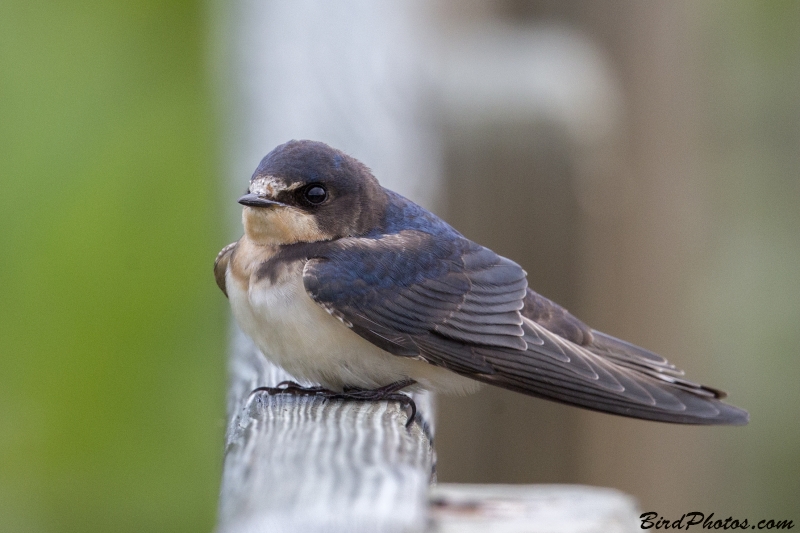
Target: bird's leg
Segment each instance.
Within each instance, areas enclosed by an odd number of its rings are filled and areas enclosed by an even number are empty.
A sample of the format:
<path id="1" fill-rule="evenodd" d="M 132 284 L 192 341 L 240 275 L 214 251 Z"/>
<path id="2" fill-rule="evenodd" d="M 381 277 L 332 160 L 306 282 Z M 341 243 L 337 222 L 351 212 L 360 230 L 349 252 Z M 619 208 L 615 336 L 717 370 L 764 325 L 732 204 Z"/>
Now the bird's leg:
<path id="1" fill-rule="evenodd" d="M 406 379 L 374 389 L 346 388 L 341 392 L 332 391 L 320 386 L 306 387 L 292 381 L 282 381 L 274 387 L 258 387 L 250 393 L 265 392 L 269 395 L 286 394 L 301 396 L 312 396 L 349 401 L 396 401 L 401 403 L 404 408 L 409 408 L 410 412 L 406 427 L 412 424 L 416 416 L 416 405 L 411 397 L 398 391 L 416 383 L 413 379 Z"/>

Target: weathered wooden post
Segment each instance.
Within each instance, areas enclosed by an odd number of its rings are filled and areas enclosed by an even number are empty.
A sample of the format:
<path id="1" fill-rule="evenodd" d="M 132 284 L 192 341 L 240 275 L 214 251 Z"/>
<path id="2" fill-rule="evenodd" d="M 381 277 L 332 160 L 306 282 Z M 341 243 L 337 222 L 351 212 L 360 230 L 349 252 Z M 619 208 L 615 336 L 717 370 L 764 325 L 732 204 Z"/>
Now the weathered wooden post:
<path id="1" fill-rule="evenodd" d="M 229 424 L 227 429 L 224 470 L 220 500 L 219 533 L 288 531 L 387 532 L 421 531 L 425 526 L 428 486 L 432 477 L 433 454 L 431 439 L 424 422 L 406 428 L 407 412 L 395 402 L 344 402 L 305 397 L 250 392 L 258 386 L 292 378 L 267 362 L 245 335 L 236 332 L 231 361 L 231 387 L 229 393 Z M 430 406 L 425 396 L 417 395 L 416 400 L 421 413 L 430 413 Z"/>
<path id="2" fill-rule="evenodd" d="M 227 43 L 232 67 L 228 74 L 228 115 L 232 117 L 228 148 L 231 201 L 246 188 L 248 179 L 258 162 L 271 148 L 292 138 L 307 138 L 326 142 L 368 163 L 384 185 L 405 194 L 427 207 L 434 207 L 439 179 L 437 147 L 426 102 L 427 92 L 419 57 L 424 47 L 423 2 L 380 3 L 352 0 L 341 2 L 241 0 L 233 3 L 227 34 L 234 37 Z M 233 332 L 226 444 L 218 527 L 220 533 L 282 531 L 402 532 L 423 530 L 426 523 L 428 487 L 433 475 L 431 400 L 428 395 L 415 395 L 422 422 L 405 428 L 407 412 L 394 402 L 341 402 L 308 397 L 271 396 L 250 391 L 259 386 L 272 386 L 290 377 L 266 362 L 243 333 Z"/>

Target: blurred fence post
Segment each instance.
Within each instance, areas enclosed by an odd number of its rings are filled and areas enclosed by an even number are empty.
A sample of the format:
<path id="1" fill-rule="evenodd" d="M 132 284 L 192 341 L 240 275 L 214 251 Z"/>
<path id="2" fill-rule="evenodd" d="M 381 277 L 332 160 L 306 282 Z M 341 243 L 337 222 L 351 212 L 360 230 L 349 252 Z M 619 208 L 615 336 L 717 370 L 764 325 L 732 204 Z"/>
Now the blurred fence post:
<path id="1" fill-rule="evenodd" d="M 222 49 L 227 50 L 224 94 L 227 101 L 229 203 L 233 206 L 259 160 L 273 147 L 292 138 L 321 140 L 350 154 L 369 165 L 382 184 L 433 208 L 439 184 L 439 155 L 426 102 L 429 94 L 420 58 L 425 44 L 423 2 L 382 3 L 360 0 L 331 3 L 308 0 L 236 0 L 227 14 Z M 422 531 L 427 520 L 427 493 L 433 470 L 431 399 L 427 394 L 415 396 L 422 422 L 405 429 L 406 413 L 395 403 L 379 402 L 363 403 L 249 394 L 257 386 L 274 385 L 289 376 L 266 362 L 250 341 L 236 329 L 231 352 L 226 446 L 218 525 L 218 532 L 313 531 L 369 532 Z"/>

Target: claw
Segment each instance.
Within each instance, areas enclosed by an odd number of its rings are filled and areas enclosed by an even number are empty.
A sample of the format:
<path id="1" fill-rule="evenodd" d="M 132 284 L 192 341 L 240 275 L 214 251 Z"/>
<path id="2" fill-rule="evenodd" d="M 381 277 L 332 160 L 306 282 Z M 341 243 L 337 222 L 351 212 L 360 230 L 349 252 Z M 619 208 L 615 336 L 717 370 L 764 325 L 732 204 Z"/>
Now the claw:
<path id="1" fill-rule="evenodd" d="M 410 408 L 410 414 L 404 427 L 408 428 L 412 425 L 416 418 L 417 409 L 414 400 L 409 396 L 398 391 L 415 383 L 415 380 L 408 379 L 400 381 L 375 389 L 345 388 L 343 392 L 336 392 L 319 386 L 305 387 L 293 381 L 282 381 L 274 387 L 258 387 L 252 391 L 251 395 L 257 392 L 264 392 L 269 395 L 286 394 L 298 396 L 315 396 L 346 401 L 398 401 L 405 408 Z"/>

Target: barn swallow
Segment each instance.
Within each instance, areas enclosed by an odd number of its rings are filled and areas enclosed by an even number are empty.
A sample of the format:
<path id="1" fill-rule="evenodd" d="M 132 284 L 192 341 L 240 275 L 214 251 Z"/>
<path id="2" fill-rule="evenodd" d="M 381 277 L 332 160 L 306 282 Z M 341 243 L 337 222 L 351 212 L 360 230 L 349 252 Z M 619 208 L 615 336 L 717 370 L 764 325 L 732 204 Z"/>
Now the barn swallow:
<path id="1" fill-rule="evenodd" d="M 471 393 L 484 382 L 536 397 L 623 416 L 683 424 L 747 424 L 748 412 L 719 401 L 726 396 L 722 391 L 683 379 L 683 372 L 655 353 L 590 328 L 560 306 L 528 288 L 525 271 L 516 263 L 470 241 L 435 215 L 398 194 L 383 188 L 363 163 L 323 143 L 304 140 L 280 144 L 261 161 L 239 203 L 243 205 L 244 237 L 221 250 L 214 267 L 217 284 L 229 299 L 235 320 L 267 358 L 297 378 L 317 383 L 335 395 L 347 391 L 383 391 L 425 389 L 454 394 Z"/>

